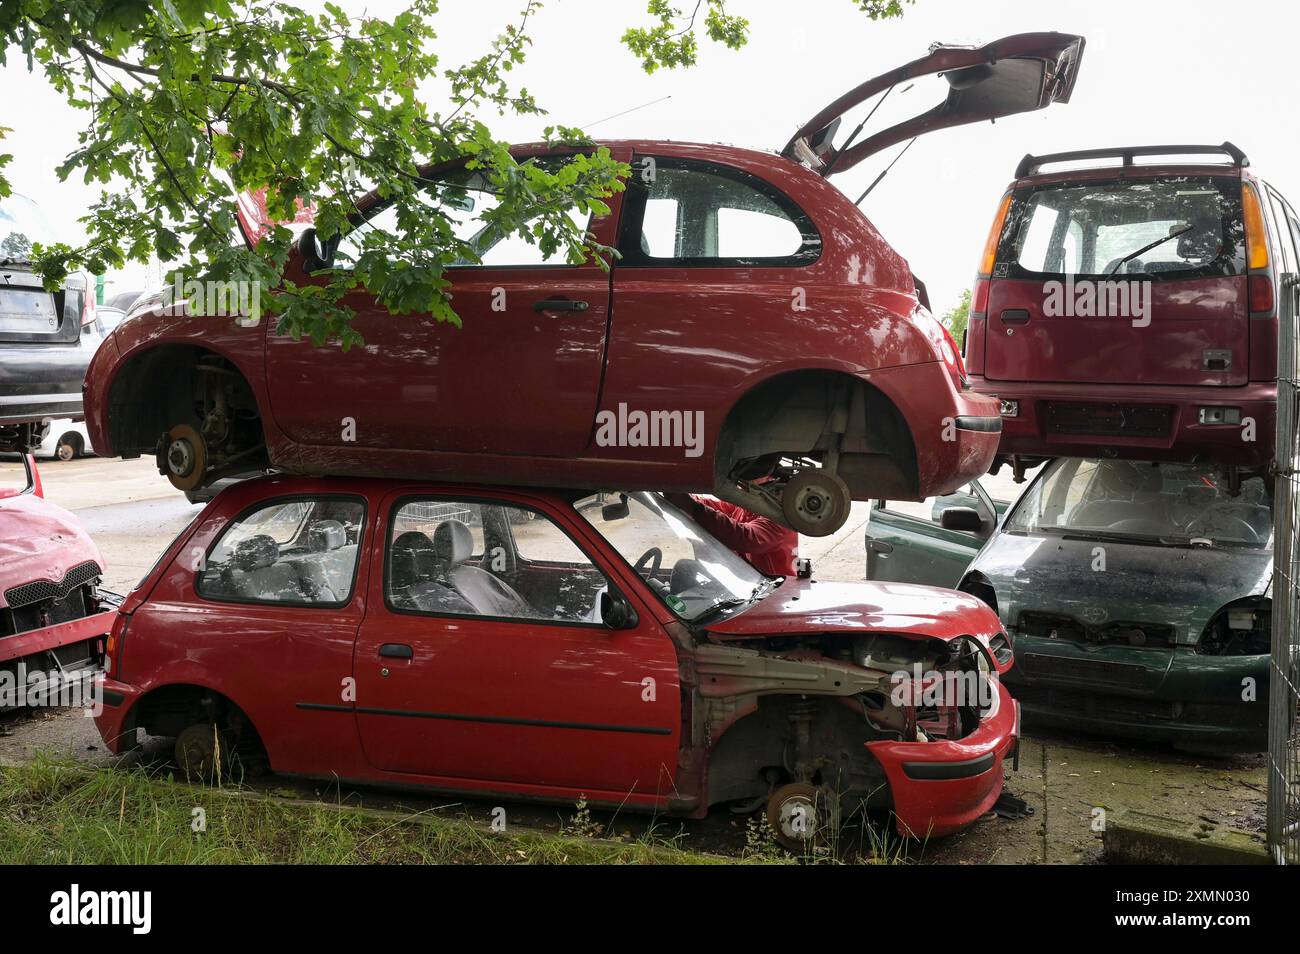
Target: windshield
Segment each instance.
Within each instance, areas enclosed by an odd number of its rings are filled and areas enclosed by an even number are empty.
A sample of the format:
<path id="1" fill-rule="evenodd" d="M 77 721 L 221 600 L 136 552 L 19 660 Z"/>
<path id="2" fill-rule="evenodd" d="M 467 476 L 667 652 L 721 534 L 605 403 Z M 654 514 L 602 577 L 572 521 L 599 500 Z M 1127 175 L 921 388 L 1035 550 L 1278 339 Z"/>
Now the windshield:
<path id="1" fill-rule="evenodd" d="M 13 194 L 0 201 L 0 261 L 30 261 L 32 243 L 38 242 L 44 245 L 52 244 L 53 239 L 50 227 L 34 202 L 21 195 Z"/>
<path id="2" fill-rule="evenodd" d="M 1005 227 L 997 262 L 1009 264 L 1008 277 L 1030 278 L 1039 275 L 1137 275 L 1154 280 L 1243 274 L 1245 270 L 1240 178 L 1179 176 L 1045 185 L 1017 192 Z"/>
<path id="3" fill-rule="evenodd" d="M 642 492 L 630 494 L 595 494 L 576 501 L 574 507 L 648 582 L 680 618 L 694 621 L 724 608 L 738 606 L 763 596 L 777 581 L 764 576 L 713 537 L 689 517 L 655 493 Z"/>
<path id="4" fill-rule="evenodd" d="M 1060 533 L 1091 538 L 1164 544 L 1264 547 L 1271 544 L 1272 502 L 1267 483 L 1259 476 L 1242 479 L 1239 495 L 1231 495 L 1226 478 L 1212 466 L 1203 465 L 1103 460 L 1064 459 L 1056 461 L 1025 495 L 1006 524 L 1007 532 Z"/>

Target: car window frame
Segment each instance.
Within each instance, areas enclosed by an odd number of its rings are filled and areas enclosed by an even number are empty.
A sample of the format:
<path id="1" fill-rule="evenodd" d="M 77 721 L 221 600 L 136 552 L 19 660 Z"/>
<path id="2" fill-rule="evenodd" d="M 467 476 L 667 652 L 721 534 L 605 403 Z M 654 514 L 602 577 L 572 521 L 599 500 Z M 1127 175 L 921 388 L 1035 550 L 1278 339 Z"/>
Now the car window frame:
<path id="1" fill-rule="evenodd" d="M 1027 234 L 1028 226 L 1025 210 L 1036 194 L 1080 187 L 1099 187 L 1147 183 L 1164 183 L 1179 179 L 1198 178 L 1213 180 L 1223 196 L 1231 202 L 1230 189 L 1225 189 L 1224 183 L 1241 180 L 1220 172 L 1208 172 L 1204 174 L 1165 174 L 1137 176 L 1118 175 L 1114 177 L 1031 183 L 1011 190 L 1012 205 L 997 242 L 994 277 L 999 280 L 1020 280 L 1040 282 L 1060 280 L 1067 272 L 1036 271 L 1019 263 L 1024 248 L 1023 233 Z M 1248 273 L 1244 239 L 1229 258 L 1221 255 L 1212 262 L 1186 269 L 1137 273 L 1073 272 L 1075 279 L 1123 281 L 1146 280 L 1157 282 L 1211 279 L 1240 278 Z M 1080 258 L 1085 261 L 1096 256 L 1097 226 L 1084 233 L 1085 245 Z M 1233 266 L 1232 274 L 1224 274 L 1220 263 Z"/>
<path id="2" fill-rule="evenodd" d="M 889 508 L 890 498 L 877 498 L 872 503 L 872 512 L 878 512 L 900 520 L 910 521 L 924 527 L 947 533 L 957 534 L 975 540 L 987 539 L 997 527 L 1005 513 L 1001 515 L 997 514 L 996 501 L 979 485 L 977 480 L 973 479 L 965 486 L 976 488 L 974 494 L 962 494 L 966 496 L 974 496 L 980 505 L 974 508 L 983 520 L 989 521 L 991 529 L 987 531 L 973 531 L 953 530 L 942 526 L 941 522 L 932 518 L 924 518 Z M 935 494 L 932 498 L 954 495 L 959 492 L 952 494 Z M 892 502 L 902 502 L 896 499 Z"/>
<path id="3" fill-rule="evenodd" d="M 236 516 L 228 521 L 214 537 L 203 553 L 203 566 L 207 567 L 212 553 L 230 529 L 251 514 L 270 506 L 302 501 L 315 502 L 326 500 L 342 500 L 361 503 L 362 517 L 358 532 L 357 553 L 347 597 L 341 601 L 297 601 L 250 599 L 239 597 L 216 596 L 203 593 L 200 587 L 203 569 L 194 570 L 191 587 L 196 597 L 205 602 L 224 603 L 239 605 L 321 609 L 342 609 L 348 607 L 356 596 L 369 516 L 369 501 L 362 495 L 338 492 L 321 494 L 299 493 L 262 499 L 238 512 Z"/>
<path id="4" fill-rule="evenodd" d="M 510 617 L 430 611 L 396 607 L 390 597 L 391 553 L 392 534 L 398 513 L 404 505 L 414 502 L 459 504 L 470 503 L 489 506 L 506 506 L 529 511 L 548 521 L 565 535 L 605 579 L 609 594 L 631 604 L 612 576 L 573 533 L 550 513 L 535 504 L 478 495 L 460 495 L 407 493 L 394 499 L 388 504 L 384 532 L 379 542 L 382 547 L 382 568 L 380 583 L 384 606 L 388 612 L 398 615 L 424 618 L 511 623 L 524 626 L 537 625 L 556 627 L 579 627 L 609 632 L 610 628 L 604 622 Z M 520 557 L 514 538 L 513 526 L 506 522 L 517 565 Z"/>
<path id="5" fill-rule="evenodd" d="M 824 239 L 811 216 L 784 191 L 765 179 L 746 170 L 713 161 L 648 153 L 635 153 L 632 158 L 633 175 L 627 180 L 616 244 L 619 255 L 614 268 L 773 268 L 810 267 L 820 260 L 825 248 Z M 737 182 L 752 189 L 775 203 L 799 231 L 802 241 L 798 251 L 786 256 L 712 257 L 656 257 L 648 255 L 642 250 L 640 240 L 651 187 L 636 173 L 646 159 L 651 159 L 656 169 L 662 168 L 701 172 Z"/>
<path id="6" fill-rule="evenodd" d="M 522 271 L 545 269 L 577 269 L 600 268 L 600 263 L 590 258 L 582 263 L 558 262 L 553 263 L 513 264 L 463 263 L 447 265 L 444 272 L 455 272 L 461 270 L 478 273 L 485 270 Z M 342 233 L 343 239 L 352 232 L 365 226 L 370 220 L 391 208 L 395 201 L 379 199 L 368 206 L 361 212 L 355 212 L 348 217 L 348 228 Z M 422 188 L 428 190 L 439 186 L 447 175 L 465 172 L 467 159 L 427 171 L 422 176 Z M 585 154 L 580 150 L 566 150 L 528 155 L 519 164 L 536 160 L 540 162 L 550 159 L 562 160 Z M 591 233 L 598 216 L 593 212 L 588 214 L 585 232 Z M 353 271 L 355 266 L 336 263 L 332 267 Z"/>

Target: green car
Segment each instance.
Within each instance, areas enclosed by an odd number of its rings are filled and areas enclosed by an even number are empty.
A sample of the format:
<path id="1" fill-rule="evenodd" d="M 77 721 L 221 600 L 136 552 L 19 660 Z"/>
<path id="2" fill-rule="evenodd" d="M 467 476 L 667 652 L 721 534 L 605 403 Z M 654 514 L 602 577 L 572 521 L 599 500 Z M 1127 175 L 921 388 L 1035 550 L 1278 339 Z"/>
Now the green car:
<path id="1" fill-rule="evenodd" d="M 1235 488 L 1222 471 L 1210 465 L 1065 458 L 1047 462 L 1013 503 L 994 501 L 981 480 L 954 494 L 921 503 L 875 502 L 866 532 L 867 578 L 948 585 L 980 597 L 998 613 L 1015 643 L 1016 665 L 1006 679 L 1029 720 L 1107 734 L 1165 742 L 1197 752 L 1261 751 L 1266 747 L 1271 614 L 1272 544 L 1271 485 L 1259 476 L 1244 477 Z"/>

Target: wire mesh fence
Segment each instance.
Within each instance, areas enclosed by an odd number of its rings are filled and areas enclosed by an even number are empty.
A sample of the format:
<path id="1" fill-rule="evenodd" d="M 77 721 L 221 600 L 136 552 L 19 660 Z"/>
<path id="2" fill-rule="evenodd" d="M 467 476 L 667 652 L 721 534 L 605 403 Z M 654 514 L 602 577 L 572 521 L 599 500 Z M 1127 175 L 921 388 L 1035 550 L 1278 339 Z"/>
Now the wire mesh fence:
<path id="1" fill-rule="evenodd" d="M 1300 720 L 1297 716 L 1300 680 L 1300 644 L 1294 628 L 1300 607 L 1300 576 L 1297 572 L 1298 534 L 1300 530 L 1300 329 L 1296 328 L 1300 307 L 1300 276 L 1284 274 L 1279 312 L 1276 454 L 1274 509 L 1274 562 L 1270 688 L 1268 811 L 1268 841 L 1275 861 L 1280 864 L 1300 864 Z"/>

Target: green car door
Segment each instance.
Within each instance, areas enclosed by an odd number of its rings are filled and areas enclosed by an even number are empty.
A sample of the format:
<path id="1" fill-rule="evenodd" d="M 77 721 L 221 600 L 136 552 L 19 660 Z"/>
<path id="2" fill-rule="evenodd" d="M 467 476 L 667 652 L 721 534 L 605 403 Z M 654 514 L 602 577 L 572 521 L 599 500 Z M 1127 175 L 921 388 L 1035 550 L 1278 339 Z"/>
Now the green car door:
<path id="1" fill-rule="evenodd" d="M 919 502 L 878 500 L 873 503 L 866 531 L 866 577 L 871 580 L 918 583 L 954 588 L 969 564 L 993 532 L 1006 504 L 997 505 L 976 481 L 959 491 Z"/>

